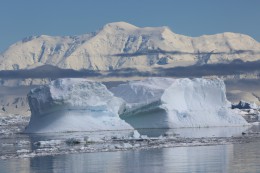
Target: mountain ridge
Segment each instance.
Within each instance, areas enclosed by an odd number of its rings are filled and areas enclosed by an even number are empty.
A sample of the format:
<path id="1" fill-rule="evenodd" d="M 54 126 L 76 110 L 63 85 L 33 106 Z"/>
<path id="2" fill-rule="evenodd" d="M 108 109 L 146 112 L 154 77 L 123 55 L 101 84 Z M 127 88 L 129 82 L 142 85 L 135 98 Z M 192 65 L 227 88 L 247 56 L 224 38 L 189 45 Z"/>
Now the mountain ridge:
<path id="1" fill-rule="evenodd" d="M 0 55 L 0 70 L 8 70 L 29 69 L 48 64 L 56 66 L 60 68 L 79 70 L 85 69 L 90 70 L 105 70 L 127 68 L 149 69 L 155 67 L 162 67 L 166 68 L 178 66 L 187 66 L 196 64 L 201 65 L 209 63 L 217 63 L 230 62 L 236 59 L 240 59 L 243 61 L 254 61 L 259 60 L 260 44 L 248 35 L 228 32 L 211 35 L 204 35 L 197 37 L 190 37 L 174 33 L 167 26 L 159 27 L 147 27 L 141 28 L 125 22 L 115 22 L 106 24 L 98 31 L 77 36 L 50 36 L 44 35 L 27 37 L 22 40 L 15 43 Z"/>

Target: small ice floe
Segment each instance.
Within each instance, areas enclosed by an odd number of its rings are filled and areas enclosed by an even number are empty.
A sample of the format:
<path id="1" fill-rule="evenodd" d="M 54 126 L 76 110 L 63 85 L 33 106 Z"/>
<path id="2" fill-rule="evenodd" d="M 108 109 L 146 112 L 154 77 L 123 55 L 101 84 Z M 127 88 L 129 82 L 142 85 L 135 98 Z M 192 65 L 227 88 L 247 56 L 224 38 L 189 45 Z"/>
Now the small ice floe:
<path id="1" fill-rule="evenodd" d="M 58 148 L 54 147 L 50 148 L 44 148 L 36 149 L 35 153 L 36 151 L 36 154 L 43 153 L 53 153 L 53 152 L 58 150 Z"/>
<path id="2" fill-rule="evenodd" d="M 31 151 L 26 149 L 25 149 L 21 149 L 16 151 L 18 154 L 25 153 L 29 153 Z"/>
<path id="3" fill-rule="evenodd" d="M 17 146 L 21 146 L 30 145 L 30 141 L 20 140 L 22 141 L 18 141 L 15 143 Z"/>
<path id="4" fill-rule="evenodd" d="M 1 146 L 3 147 L 7 147 L 14 146 L 14 144 L 12 143 L 2 143 Z"/>
<path id="5" fill-rule="evenodd" d="M 50 140 L 48 141 L 38 141 L 34 143 L 34 145 L 42 147 L 46 147 L 59 145 L 63 142 L 60 140 Z"/>
<path id="6" fill-rule="evenodd" d="M 123 150 L 126 149 L 130 149 L 134 147 L 129 143 L 124 142 L 126 143 L 118 144 L 114 145 L 114 148 L 117 149 Z"/>

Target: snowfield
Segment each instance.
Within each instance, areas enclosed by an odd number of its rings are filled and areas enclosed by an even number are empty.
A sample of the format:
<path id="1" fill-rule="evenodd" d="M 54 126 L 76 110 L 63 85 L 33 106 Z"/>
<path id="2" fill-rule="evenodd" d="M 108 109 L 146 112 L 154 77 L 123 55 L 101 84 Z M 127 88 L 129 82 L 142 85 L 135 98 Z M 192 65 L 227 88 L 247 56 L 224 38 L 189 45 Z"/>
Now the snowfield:
<path id="1" fill-rule="evenodd" d="M 190 79 L 150 78 L 140 81 L 135 81 L 120 85 L 109 90 L 101 83 L 83 79 L 68 79 L 59 79 L 54 81 L 50 84 L 33 89 L 28 95 L 29 104 L 32 112 L 30 122 L 25 131 L 29 133 L 59 132 L 66 131 L 88 131 L 111 130 L 117 130 L 141 128 L 169 128 L 192 127 L 229 126 L 237 126 L 248 125 L 244 118 L 231 110 L 231 104 L 226 99 L 224 82 L 219 79 Z"/>

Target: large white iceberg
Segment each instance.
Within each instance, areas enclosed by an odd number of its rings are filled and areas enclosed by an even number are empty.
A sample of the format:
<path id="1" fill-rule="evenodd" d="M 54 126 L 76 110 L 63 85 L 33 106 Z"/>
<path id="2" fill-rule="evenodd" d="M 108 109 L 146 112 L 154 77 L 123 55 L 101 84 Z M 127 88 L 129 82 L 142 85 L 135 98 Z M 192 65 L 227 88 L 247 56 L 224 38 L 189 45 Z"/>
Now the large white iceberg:
<path id="1" fill-rule="evenodd" d="M 142 81 L 134 81 L 120 85 L 111 89 L 115 96 L 122 98 L 128 103 L 122 113 L 121 111 L 120 117 L 130 124 L 135 128 L 169 128 L 192 127 L 226 126 L 233 126 L 248 125 L 244 118 L 236 114 L 230 109 L 231 105 L 229 101 L 226 99 L 225 90 L 225 85 L 223 81 L 219 79 L 204 79 L 200 78 L 192 79 L 182 78 L 184 79 L 159 78 L 149 78 Z"/>
<path id="2" fill-rule="evenodd" d="M 86 131 L 109 130 L 134 129 L 123 120 L 119 118 L 119 112 L 124 106 L 124 102 L 121 98 L 114 97 L 112 93 L 102 83 L 91 81 L 84 79 L 57 79 L 49 85 L 41 86 L 30 91 L 28 98 L 30 108 L 32 113 L 30 122 L 25 131 L 31 133 L 55 132 L 66 131 Z"/>
<path id="3" fill-rule="evenodd" d="M 139 128 L 169 128 L 192 127 L 227 126 L 237 126 L 249 124 L 240 116 L 232 111 L 230 102 L 227 101 L 225 93 L 225 86 L 223 81 L 219 79 L 182 79 L 160 78 L 150 78 L 140 81 L 134 81 L 114 87 L 110 91 L 102 83 L 91 81 L 84 79 L 57 79 L 50 84 L 33 89 L 28 95 L 29 104 L 32 114 L 29 124 L 24 132 L 40 133 L 45 132 L 76 131 L 120 130 Z"/>

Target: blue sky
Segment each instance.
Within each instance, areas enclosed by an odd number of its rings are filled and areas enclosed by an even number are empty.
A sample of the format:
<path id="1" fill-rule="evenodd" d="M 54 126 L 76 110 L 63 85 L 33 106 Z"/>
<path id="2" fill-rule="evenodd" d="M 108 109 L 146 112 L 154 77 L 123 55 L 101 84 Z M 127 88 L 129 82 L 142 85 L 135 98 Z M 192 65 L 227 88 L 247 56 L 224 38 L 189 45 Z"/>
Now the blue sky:
<path id="1" fill-rule="evenodd" d="M 22 39 L 27 36 L 36 35 L 78 35 L 97 30 L 105 24 L 110 22 L 125 21 L 141 27 L 148 26 L 169 26 L 173 32 L 190 36 L 197 36 L 205 34 L 212 34 L 224 32 L 236 32 L 250 35 L 255 39 L 260 41 L 260 0 L 169 0 L 1 0 L 0 5 L 0 52 L 12 44 Z"/>

